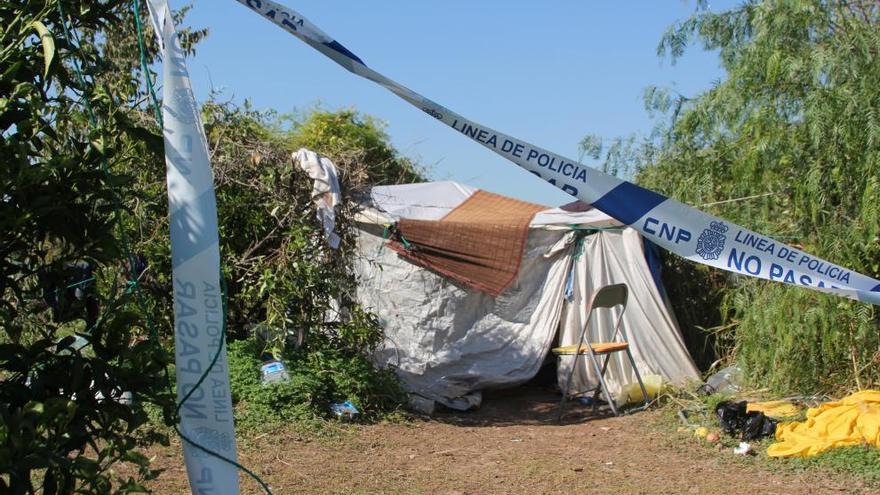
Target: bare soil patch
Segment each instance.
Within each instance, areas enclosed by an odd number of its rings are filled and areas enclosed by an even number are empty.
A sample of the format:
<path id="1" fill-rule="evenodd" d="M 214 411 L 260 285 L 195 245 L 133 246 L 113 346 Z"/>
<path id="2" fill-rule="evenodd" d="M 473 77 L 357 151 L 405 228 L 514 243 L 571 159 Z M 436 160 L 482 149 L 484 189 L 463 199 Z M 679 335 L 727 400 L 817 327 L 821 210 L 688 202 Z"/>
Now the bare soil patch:
<path id="1" fill-rule="evenodd" d="M 539 389 L 517 389 L 489 395 L 479 411 L 465 413 L 447 412 L 401 424 L 354 425 L 339 436 L 328 439 L 298 432 L 293 428 L 239 440 L 239 459 L 266 480 L 276 494 L 349 493 L 428 494 L 534 494 L 567 493 L 663 494 L 788 494 L 877 493 L 858 480 L 817 471 L 804 472 L 774 471 L 771 464 L 738 459 L 729 452 L 712 450 L 685 434 L 673 433 L 656 410 L 615 418 L 603 412 L 592 416 L 590 408 L 573 404 L 561 425 L 555 421 L 558 395 Z M 153 449 L 154 466 L 166 470 L 150 485 L 157 494 L 187 493 L 187 483 L 178 441 L 170 447 Z M 248 479 L 243 482 L 243 493 L 259 493 L 257 485 Z"/>

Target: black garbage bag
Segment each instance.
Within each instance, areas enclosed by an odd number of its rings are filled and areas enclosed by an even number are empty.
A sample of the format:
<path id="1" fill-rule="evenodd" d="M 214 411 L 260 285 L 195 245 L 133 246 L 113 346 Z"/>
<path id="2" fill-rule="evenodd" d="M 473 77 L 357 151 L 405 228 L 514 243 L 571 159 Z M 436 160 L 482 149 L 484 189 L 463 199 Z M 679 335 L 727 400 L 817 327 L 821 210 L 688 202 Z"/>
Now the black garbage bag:
<path id="1" fill-rule="evenodd" d="M 721 426 L 725 433 L 732 435 L 737 431 L 742 429 L 745 423 L 747 403 L 744 401 L 736 403 L 729 401 L 722 401 L 716 407 L 715 412 Z"/>
<path id="2" fill-rule="evenodd" d="M 745 441 L 774 435 L 777 424 L 777 420 L 767 417 L 763 412 L 752 412 L 747 414 L 747 419 L 743 428 L 741 439 Z"/>
<path id="3" fill-rule="evenodd" d="M 741 432 L 741 440 L 746 441 L 772 435 L 775 433 L 777 421 L 768 417 L 761 412 L 747 412 L 747 401 L 735 402 L 729 401 L 723 401 L 717 405 L 715 411 L 722 428 L 727 434 L 734 435 L 738 432 Z"/>

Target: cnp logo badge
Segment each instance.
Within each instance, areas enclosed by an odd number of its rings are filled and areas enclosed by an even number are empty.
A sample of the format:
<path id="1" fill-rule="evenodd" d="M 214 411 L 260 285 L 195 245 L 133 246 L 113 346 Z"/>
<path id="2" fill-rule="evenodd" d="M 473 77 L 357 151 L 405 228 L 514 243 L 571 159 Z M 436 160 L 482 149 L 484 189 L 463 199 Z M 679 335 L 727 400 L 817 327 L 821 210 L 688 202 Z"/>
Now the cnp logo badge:
<path id="1" fill-rule="evenodd" d="M 723 250 L 726 239 L 725 234 L 729 228 L 723 222 L 711 221 L 709 228 L 703 230 L 697 241 L 696 253 L 706 260 L 717 260 Z"/>

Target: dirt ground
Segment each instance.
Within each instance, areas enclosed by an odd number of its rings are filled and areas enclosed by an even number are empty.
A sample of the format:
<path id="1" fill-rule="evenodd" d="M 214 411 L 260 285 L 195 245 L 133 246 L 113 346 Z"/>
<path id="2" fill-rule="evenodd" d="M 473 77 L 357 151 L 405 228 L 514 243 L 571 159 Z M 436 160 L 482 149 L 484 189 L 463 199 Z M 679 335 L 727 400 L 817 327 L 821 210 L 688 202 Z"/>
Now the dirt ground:
<path id="1" fill-rule="evenodd" d="M 878 493 L 857 480 L 820 472 L 771 471 L 772 464 L 735 458 L 730 452 L 712 450 L 683 434 L 674 432 L 655 410 L 617 418 L 601 413 L 593 416 L 589 408 L 574 404 L 561 424 L 556 422 L 555 406 L 559 396 L 540 389 L 519 389 L 486 397 L 480 411 L 464 413 L 447 412 L 401 424 L 356 425 L 342 435 L 328 440 L 286 430 L 239 441 L 239 459 L 266 480 L 276 495 L 324 493 L 455 494 L 539 494 L 562 493 L 667 494 L 789 494 Z M 149 485 L 158 494 L 188 493 L 179 442 L 168 448 L 154 451 L 153 465 L 166 470 Z M 256 484 L 248 479 L 242 481 L 242 493 L 260 493 Z"/>

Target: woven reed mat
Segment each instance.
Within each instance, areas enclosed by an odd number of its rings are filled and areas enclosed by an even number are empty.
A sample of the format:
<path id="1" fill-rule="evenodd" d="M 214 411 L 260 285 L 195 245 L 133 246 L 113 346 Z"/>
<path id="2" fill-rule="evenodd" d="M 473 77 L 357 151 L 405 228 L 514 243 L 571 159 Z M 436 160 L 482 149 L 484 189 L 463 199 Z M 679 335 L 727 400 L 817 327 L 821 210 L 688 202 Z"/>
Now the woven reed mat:
<path id="1" fill-rule="evenodd" d="M 409 243 L 409 248 L 396 241 L 389 242 L 389 246 L 406 259 L 469 286 L 497 297 L 517 276 L 521 263 L 530 223 L 536 213 L 548 207 L 510 198 L 481 190 L 479 190 L 439 221 L 401 219 L 396 227 Z"/>

